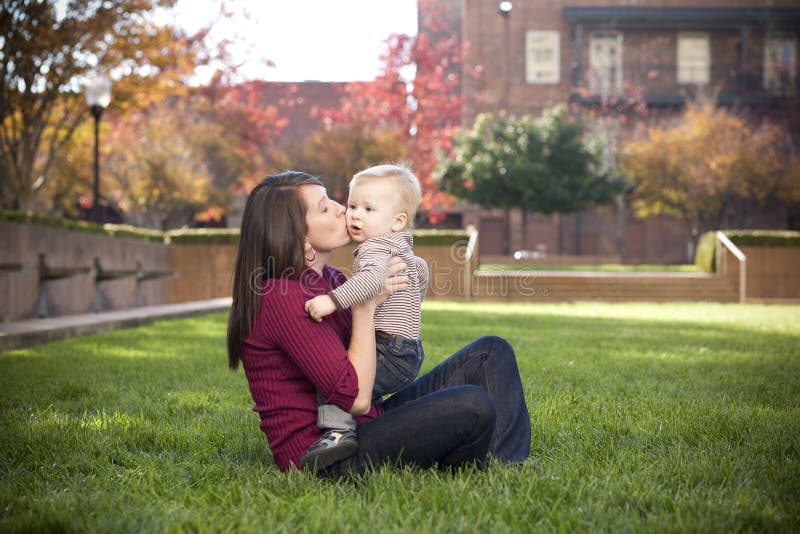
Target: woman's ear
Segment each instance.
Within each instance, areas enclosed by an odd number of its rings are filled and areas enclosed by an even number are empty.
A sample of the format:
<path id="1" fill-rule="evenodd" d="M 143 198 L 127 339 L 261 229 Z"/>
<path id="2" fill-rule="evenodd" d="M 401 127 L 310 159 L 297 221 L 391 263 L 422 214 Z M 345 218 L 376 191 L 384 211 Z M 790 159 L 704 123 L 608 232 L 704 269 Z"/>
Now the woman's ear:
<path id="1" fill-rule="evenodd" d="M 391 228 L 393 232 L 397 232 L 405 229 L 408 221 L 408 214 L 405 212 L 400 212 L 395 216 L 395 220 Z"/>
<path id="2" fill-rule="evenodd" d="M 316 259 L 317 255 L 316 251 L 310 243 L 306 237 L 304 244 L 304 250 L 303 254 L 306 261 L 306 266 L 311 266 Z"/>

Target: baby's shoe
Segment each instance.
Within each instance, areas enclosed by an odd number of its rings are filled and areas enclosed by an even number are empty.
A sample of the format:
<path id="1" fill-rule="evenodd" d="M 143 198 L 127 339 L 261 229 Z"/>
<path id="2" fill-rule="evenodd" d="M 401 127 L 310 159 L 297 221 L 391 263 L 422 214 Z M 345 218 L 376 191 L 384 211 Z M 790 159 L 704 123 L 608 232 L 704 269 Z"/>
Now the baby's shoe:
<path id="1" fill-rule="evenodd" d="M 300 460 L 300 467 L 314 471 L 325 468 L 356 453 L 359 447 L 356 432 L 351 430 L 328 430 L 304 453 Z"/>

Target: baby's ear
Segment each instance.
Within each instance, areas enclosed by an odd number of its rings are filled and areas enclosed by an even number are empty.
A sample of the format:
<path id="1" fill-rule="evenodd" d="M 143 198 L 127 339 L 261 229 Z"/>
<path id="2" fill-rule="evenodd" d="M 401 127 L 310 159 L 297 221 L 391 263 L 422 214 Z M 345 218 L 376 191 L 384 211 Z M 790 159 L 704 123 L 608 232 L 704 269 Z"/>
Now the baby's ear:
<path id="1" fill-rule="evenodd" d="M 395 216 L 395 220 L 392 226 L 392 231 L 397 232 L 402 230 L 406 227 L 408 220 L 408 216 L 406 212 L 400 212 Z"/>

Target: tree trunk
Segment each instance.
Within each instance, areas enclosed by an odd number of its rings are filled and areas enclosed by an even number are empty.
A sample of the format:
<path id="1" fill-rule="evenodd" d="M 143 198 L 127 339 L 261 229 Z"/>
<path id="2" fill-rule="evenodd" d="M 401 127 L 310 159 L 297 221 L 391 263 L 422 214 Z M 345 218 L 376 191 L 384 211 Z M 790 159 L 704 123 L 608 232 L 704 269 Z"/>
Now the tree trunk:
<path id="1" fill-rule="evenodd" d="M 563 256 L 564 252 L 564 234 L 563 229 L 562 214 L 558 213 L 559 214 L 555 214 L 557 226 L 558 242 L 558 254 Z"/>
<path id="2" fill-rule="evenodd" d="M 689 263 L 694 263 L 695 253 L 700 235 L 702 235 L 701 227 L 702 223 L 694 223 L 690 222 L 689 227 L 690 245 L 686 255 Z"/>
<path id="3" fill-rule="evenodd" d="M 529 250 L 532 248 L 528 247 L 527 238 L 527 213 L 528 213 L 527 209 L 522 209 L 522 218 L 521 239 L 522 243 L 521 250 Z"/>
<path id="4" fill-rule="evenodd" d="M 624 256 L 625 227 L 626 217 L 626 206 L 624 194 L 620 194 L 615 200 L 617 210 L 616 217 L 615 240 L 615 252 L 621 262 L 623 262 Z"/>
<path id="5" fill-rule="evenodd" d="M 575 238 L 575 255 L 581 255 L 582 253 L 582 216 L 582 212 L 575 212 L 575 226 L 574 230 Z"/>
<path id="6" fill-rule="evenodd" d="M 503 254 L 507 256 L 512 254 L 510 242 L 511 242 L 511 230 L 512 232 L 511 223 L 511 214 L 509 209 L 505 209 L 506 230 L 505 237 L 503 245 Z"/>

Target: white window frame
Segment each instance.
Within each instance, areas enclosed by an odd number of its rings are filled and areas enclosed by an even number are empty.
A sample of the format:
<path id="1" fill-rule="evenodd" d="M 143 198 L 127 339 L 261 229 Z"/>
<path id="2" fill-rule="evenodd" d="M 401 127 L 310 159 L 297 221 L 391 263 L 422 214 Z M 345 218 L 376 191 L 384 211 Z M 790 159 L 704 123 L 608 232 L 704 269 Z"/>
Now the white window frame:
<path id="1" fill-rule="evenodd" d="M 710 83 L 711 57 L 710 34 L 706 32 L 682 32 L 677 34 L 676 55 L 676 75 L 678 84 L 690 84 L 705 85 Z"/>
<path id="2" fill-rule="evenodd" d="M 769 93 L 777 94 L 786 94 L 792 91 L 795 85 L 797 57 L 797 40 L 795 35 L 775 33 L 765 36 L 764 49 L 763 86 Z"/>
<path id="3" fill-rule="evenodd" d="M 560 31 L 550 31 L 528 30 L 525 38 L 526 48 L 526 83 L 531 84 L 556 84 L 560 82 Z"/>
<path id="4" fill-rule="evenodd" d="M 589 81 L 590 91 L 594 94 L 598 94 L 605 98 L 611 95 L 621 92 L 623 81 L 623 34 L 618 31 L 597 31 L 591 33 L 589 37 Z"/>

